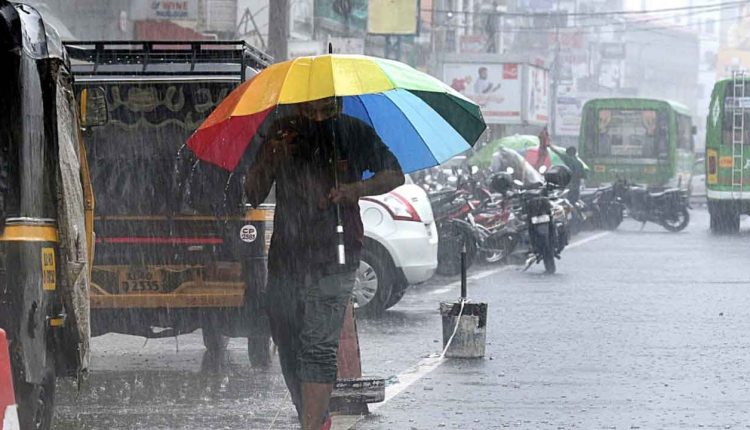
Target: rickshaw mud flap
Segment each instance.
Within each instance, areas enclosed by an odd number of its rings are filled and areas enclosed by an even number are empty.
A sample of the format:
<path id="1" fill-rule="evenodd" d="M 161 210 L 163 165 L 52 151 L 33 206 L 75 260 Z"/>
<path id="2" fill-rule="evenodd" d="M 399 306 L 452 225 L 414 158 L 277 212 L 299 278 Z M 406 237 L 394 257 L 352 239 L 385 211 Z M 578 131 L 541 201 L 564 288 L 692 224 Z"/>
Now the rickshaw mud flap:
<path id="1" fill-rule="evenodd" d="M 89 284 L 89 252 L 93 238 L 87 235 L 85 212 L 86 200 L 84 194 L 84 182 L 89 179 L 82 176 L 81 149 L 78 119 L 74 107 L 76 102 L 72 90 L 72 78 L 67 69 L 61 66 L 57 75 L 56 89 L 58 152 L 57 178 L 58 182 L 57 205 L 59 242 L 58 259 L 58 290 L 66 313 L 65 324 L 61 329 L 62 333 L 59 338 L 62 343 L 58 346 L 62 352 L 63 363 L 57 363 L 66 370 L 64 374 L 77 374 L 87 369 L 89 360 L 90 323 Z"/>

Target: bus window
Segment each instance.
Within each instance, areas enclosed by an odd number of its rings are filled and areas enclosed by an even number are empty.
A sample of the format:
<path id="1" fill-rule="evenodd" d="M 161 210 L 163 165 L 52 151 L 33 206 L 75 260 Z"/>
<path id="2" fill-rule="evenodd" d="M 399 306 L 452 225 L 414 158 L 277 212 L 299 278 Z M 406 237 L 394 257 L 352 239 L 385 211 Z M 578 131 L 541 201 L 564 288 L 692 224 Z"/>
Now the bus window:
<path id="1" fill-rule="evenodd" d="M 613 156 L 631 158 L 652 158 L 665 156 L 668 152 L 668 123 L 664 114 L 653 110 L 615 110 L 603 109 L 599 111 L 597 141 L 598 156 Z"/>
<path id="2" fill-rule="evenodd" d="M 734 108 L 742 108 L 744 119 L 744 126 L 742 134 L 742 144 L 750 144 L 750 108 L 750 97 L 738 98 L 737 100 L 732 96 L 735 86 L 731 84 L 727 87 L 725 101 L 725 114 L 723 115 L 722 134 L 722 142 L 726 144 L 732 144 L 733 140 L 733 122 L 734 118 L 733 111 Z M 745 94 L 750 94 L 750 88 L 746 82 Z"/>
<path id="3" fill-rule="evenodd" d="M 677 115 L 677 147 L 682 150 L 689 151 L 693 151 L 693 143 L 692 122 L 690 117 L 685 115 Z"/>

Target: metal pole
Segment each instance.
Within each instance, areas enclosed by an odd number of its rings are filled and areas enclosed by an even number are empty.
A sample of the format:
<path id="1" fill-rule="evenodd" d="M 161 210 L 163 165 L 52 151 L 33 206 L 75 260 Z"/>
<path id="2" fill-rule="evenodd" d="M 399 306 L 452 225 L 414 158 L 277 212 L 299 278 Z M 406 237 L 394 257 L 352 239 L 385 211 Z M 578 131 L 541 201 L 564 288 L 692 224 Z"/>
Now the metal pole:
<path id="1" fill-rule="evenodd" d="M 464 299 L 467 297 L 467 279 L 466 256 L 466 244 L 464 238 L 464 241 L 461 252 L 461 298 Z"/>
<path id="2" fill-rule="evenodd" d="M 274 0 L 269 2 L 269 22 L 275 24 L 269 25 L 268 34 L 268 42 L 269 50 L 275 61 L 286 61 L 288 54 L 289 18 L 289 0 Z"/>

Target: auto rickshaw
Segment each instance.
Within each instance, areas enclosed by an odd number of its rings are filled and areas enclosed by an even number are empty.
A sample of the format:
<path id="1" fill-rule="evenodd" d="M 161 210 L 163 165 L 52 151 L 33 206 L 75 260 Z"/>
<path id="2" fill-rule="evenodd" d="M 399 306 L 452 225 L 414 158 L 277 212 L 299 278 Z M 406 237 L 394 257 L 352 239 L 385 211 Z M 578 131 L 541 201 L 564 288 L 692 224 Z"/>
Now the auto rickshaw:
<path id="1" fill-rule="evenodd" d="M 0 327 L 7 332 L 16 399 L 21 429 L 50 429 L 52 420 L 56 377 L 79 377 L 87 369 L 89 349 L 89 274 L 92 254 L 93 199 L 81 137 L 79 111 L 73 91 L 69 61 L 59 39 L 33 7 L 0 0 Z M 92 118 L 103 112 L 106 121 L 106 109 L 101 98 L 87 105 Z"/>

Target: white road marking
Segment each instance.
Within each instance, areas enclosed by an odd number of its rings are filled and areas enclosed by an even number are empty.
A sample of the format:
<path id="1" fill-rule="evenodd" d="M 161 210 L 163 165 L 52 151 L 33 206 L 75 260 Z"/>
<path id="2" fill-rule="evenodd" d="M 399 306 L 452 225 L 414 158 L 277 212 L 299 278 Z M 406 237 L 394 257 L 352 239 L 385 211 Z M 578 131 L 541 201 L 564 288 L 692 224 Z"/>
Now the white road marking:
<path id="1" fill-rule="evenodd" d="M 583 239 L 574 242 L 567 246 L 566 249 L 569 248 L 573 248 L 595 240 L 597 240 L 610 234 L 612 233 L 609 231 L 605 231 L 607 232 L 602 232 Z"/>
<path id="2" fill-rule="evenodd" d="M 430 373 L 446 360 L 436 354 L 431 356 L 424 358 L 418 362 L 416 366 L 398 375 L 398 382 L 392 385 L 386 386 L 385 398 L 383 402 L 369 405 L 369 410 L 373 412 L 381 407 L 423 377 Z"/>
<path id="3" fill-rule="evenodd" d="M 483 279 L 493 275 L 499 273 L 513 269 L 515 266 L 499 266 L 501 267 L 484 270 L 467 277 L 468 280 L 474 281 Z M 602 232 L 573 242 L 566 247 L 566 249 L 570 248 L 574 248 L 609 235 L 612 233 L 608 231 L 606 232 Z M 460 286 L 460 280 L 449 283 L 443 287 L 442 287 L 429 292 L 430 295 L 441 295 L 453 292 L 456 288 Z"/>

